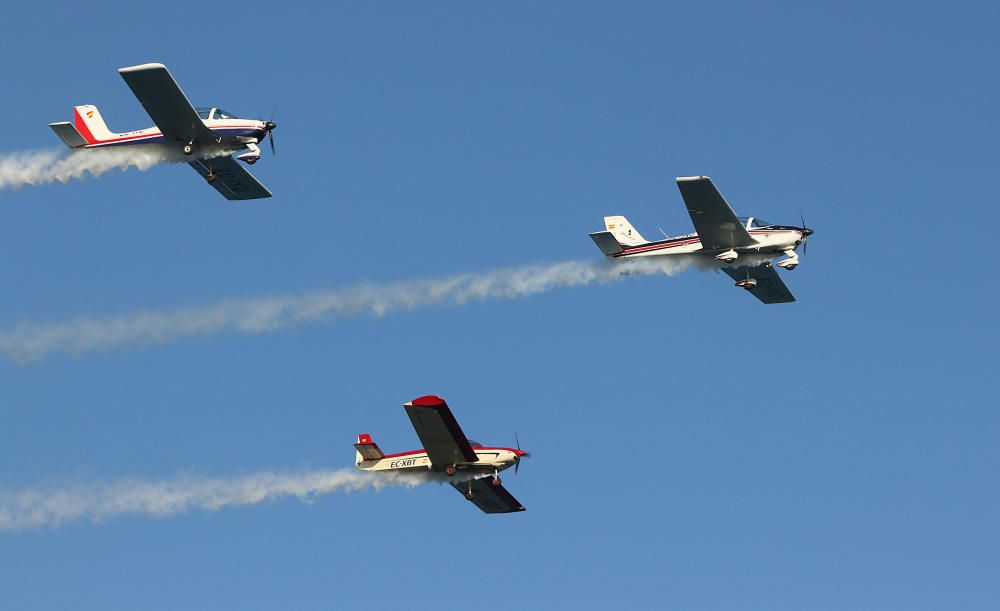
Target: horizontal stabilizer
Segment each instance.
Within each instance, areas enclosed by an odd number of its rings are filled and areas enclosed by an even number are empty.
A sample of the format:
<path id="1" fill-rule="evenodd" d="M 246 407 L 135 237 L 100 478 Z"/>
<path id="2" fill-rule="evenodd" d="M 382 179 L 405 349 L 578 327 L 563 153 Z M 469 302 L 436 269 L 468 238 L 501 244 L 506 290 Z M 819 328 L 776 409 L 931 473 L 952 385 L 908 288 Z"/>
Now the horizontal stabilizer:
<path id="1" fill-rule="evenodd" d="M 623 252 L 623 249 L 612 233 L 607 231 L 590 233 L 589 235 L 605 255 L 610 256 Z"/>
<path id="2" fill-rule="evenodd" d="M 48 124 L 53 130 L 64 142 L 70 148 L 76 148 L 83 147 L 87 142 L 71 122 L 59 122 Z"/>
<path id="3" fill-rule="evenodd" d="M 369 434 L 362 434 L 358 436 L 358 442 L 354 444 L 358 455 L 358 462 L 370 460 L 378 460 L 384 457 L 384 454 L 375 442 L 374 442 Z"/>

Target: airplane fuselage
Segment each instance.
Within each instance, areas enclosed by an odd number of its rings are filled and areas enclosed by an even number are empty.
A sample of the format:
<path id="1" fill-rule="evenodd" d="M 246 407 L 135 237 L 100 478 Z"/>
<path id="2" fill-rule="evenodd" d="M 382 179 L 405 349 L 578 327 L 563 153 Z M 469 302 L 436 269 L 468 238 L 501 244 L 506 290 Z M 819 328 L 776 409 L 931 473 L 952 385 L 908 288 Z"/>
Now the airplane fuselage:
<path id="1" fill-rule="evenodd" d="M 521 451 L 511 448 L 489 447 L 473 447 L 478 460 L 474 462 L 462 462 L 455 465 L 458 471 L 468 471 L 488 473 L 494 473 L 507 469 L 515 464 L 519 455 L 524 455 Z M 407 470 L 424 471 L 431 470 L 432 466 L 425 450 L 413 451 L 387 455 L 380 459 L 370 460 L 363 460 L 356 465 L 358 469 L 370 471 Z"/>
<path id="2" fill-rule="evenodd" d="M 199 143 L 199 149 L 209 148 L 214 152 L 226 154 L 246 149 L 248 143 L 259 143 L 266 135 L 266 121 L 243 119 L 201 119 L 205 126 L 217 136 L 217 141 L 209 143 Z M 86 144 L 83 148 L 96 148 L 127 145 L 178 145 L 174 140 L 167 142 L 159 128 L 155 127 L 115 134 L 108 138 L 98 139 L 89 134 L 81 134 L 86 138 L 95 140 L 95 142 Z M 80 122 L 76 125 L 80 130 Z"/>
<path id="3" fill-rule="evenodd" d="M 764 228 L 747 230 L 756 242 L 754 245 L 732 249 L 739 254 L 748 253 L 764 255 L 772 255 L 777 258 L 787 251 L 795 249 L 802 241 L 805 235 L 802 228 L 785 226 L 773 226 Z M 622 252 L 609 256 L 613 258 L 623 258 L 698 253 L 714 256 L 724 251 L 720 249 L 704 249 L 697 233 L 690 233 L 680 236 L 670 237 L 663 240 L 632 246 L 622 246 Z"/>

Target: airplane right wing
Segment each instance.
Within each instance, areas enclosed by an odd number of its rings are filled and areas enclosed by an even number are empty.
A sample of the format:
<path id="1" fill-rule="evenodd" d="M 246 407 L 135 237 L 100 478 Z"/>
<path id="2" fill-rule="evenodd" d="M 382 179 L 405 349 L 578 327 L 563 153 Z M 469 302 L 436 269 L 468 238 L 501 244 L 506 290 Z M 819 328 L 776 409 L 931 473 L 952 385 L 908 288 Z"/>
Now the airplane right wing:
<path id="1" fill-rule="evenodd" d="M 435 471 L 443 471 L 449 466 L 461 463 L 476 462 L 478 458 L 467 438 L 455 419 L 445 401 L 437 396 L 424 396 L 403 405 Z"/>
<path id="2" fill-rule="evenodd" d="M 720 268 L 734 280 L 738 281 L 750 278 L 757 281 L 756 286 L 749 291 L 757 298 L 765 304 L 794 302 L 796 299 L 781 279 L 774 267 L 768 264 L 758 266 L 724 267 Z"/>
<path id="3" fill-rule="evenodd" d="M 157 63 L 152 63 L 118 69 L 120 74 L 164 136 L 167 141 L 173 140 L 186 143 L 192 141 L 208 143 L 217 139 L 216 135 L 205 126 L 195 109 L 165 66 Z"/>
<path id="4" fill-rule="evenodd" d="M 188 163 L 207 181 L 210 171 L 216 175 L 215 180 L 208 183 L 228 200 L 247 200 L 271 197 L 273 195 L 260 182 L 234 159 L 230 156 L 225 156 L 209 159 L 197 159 Z"/>
<path id="5" fill-rule="evenodd" d="M 465 496 L 470 490 L 471 485 L 472 498 L 468 499 L 486 513 L 507 513 L 525 511 L 525 507 L 501 485 L 493 485 L 491 477 L 474 479 L 469 482 L 452 482 L 452 486 Z"/>
<path id="6" fill-rule="evenodd" d="M 703 176 L 694 177 L 677 177 L 676 181 L 704 249 L 709 250 L 725 250 L 753 245 L 757 242 L 752 238 L 710 178 Z"/>

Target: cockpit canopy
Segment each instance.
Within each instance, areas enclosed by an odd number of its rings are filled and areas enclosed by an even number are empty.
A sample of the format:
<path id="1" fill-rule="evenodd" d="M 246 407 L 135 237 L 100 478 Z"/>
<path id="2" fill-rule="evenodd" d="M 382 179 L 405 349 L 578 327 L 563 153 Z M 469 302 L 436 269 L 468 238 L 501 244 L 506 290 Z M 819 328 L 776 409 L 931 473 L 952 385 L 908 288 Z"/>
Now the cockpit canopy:
<path id="1" fill-rule="evenodd" d="M 748 229 L 753 228 L 761 228 L 773 226 L 774 224 L 759 218 L 753 217 L 738 217 L 744 227 Z"/>
<path id="2" fill-rule="evenodd" d="M 214 119 L 235 119 L 239 117 L 227 111 L 216 107 L 198 107 L 196 110 L 198 114 L 203 120 Z"/>

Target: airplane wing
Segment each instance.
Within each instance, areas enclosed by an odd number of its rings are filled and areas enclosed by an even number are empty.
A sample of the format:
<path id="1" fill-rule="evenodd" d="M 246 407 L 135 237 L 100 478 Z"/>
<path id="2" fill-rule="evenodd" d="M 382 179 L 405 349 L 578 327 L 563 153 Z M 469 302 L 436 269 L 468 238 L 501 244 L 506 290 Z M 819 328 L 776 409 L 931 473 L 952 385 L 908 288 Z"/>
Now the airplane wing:
<path id="1" fill-rule="evenodd" d="M 766 304 L 794 302 L 796 299 L 771 265 L 762 265 L 750 267 L 745 266 L 737 267 L 724 267 L 720 269 L 736 281 L 751 278 L 757 280 L 757 285 L 750 292 L 761 301 Z"/>
<path id="2" fill-rule="evenodd" d="M 260 182 L 234 159 L 230 156 L 208 159 L 198 159 L 189 163 L 202 177 L 207 179 L 210 171 L 215 173 L 217 179 L 209 183 L 214 188 L 228 200 L 247 200 L 271 197 L 272 195 Z"/>
<path id="3" fill-rule="evenodd" d="M 491 477 L 471 480 L 471 489 L 473 493 L 473 498 L 469 500 L 486 513 L 505 513 L 525 511 L 525 507 L 501 485 L 493 486 Z M 455 482 L 451 485 L 464 496 L 469 492 L 470 482 Z"/>
<path id="4" fill-rule="evenodd" d="M 738 248 L 752 245 L 756 243 L 709 177 L 699 176 L 697 177 L 677 177 L 676 181 L 704 249 L 710 250 Z"/>
<path id="5" fill-rule="evenodd" d="M 205 126 L 192 105 L 165 66 L 157 62 L 118 69 L 120 74 L 166 139 L 184 142 L 195 141 L 210 142 L 218 137 Z"/>
<path id="6" fill-rule="evenodd" d="M 476 462 L 478 458 L 444 400 L 435 396 L 425 396 L 403 404 L 417 434 L 421 441 L 434 470 L 441 471 L 454 464 L 466 462 Z"/>

